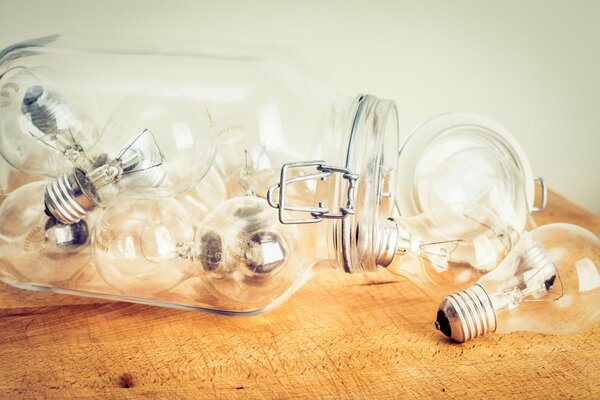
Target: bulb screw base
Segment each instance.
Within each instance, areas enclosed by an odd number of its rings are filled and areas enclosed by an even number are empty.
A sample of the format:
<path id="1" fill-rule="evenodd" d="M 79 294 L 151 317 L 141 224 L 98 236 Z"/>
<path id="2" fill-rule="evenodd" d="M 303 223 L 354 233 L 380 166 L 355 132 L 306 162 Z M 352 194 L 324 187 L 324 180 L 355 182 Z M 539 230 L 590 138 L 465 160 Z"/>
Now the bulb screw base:
<path id="1" fill-rule="evenodd" d="M 98 207 L 98 203 L 91 199 L 85 188 L 90 186 L 85 174 L 79 169 L 76 168 L 58 177 L 47 185 L 44 197 L 44 200 L 47 213 L 63 224 L 73 224 L 78 222 L 86 216 L 90 212 Z"/>
<path id="2" fill-rule="evenodd" d="M 467 341 L 491 332 L 495 331 L 497 326 L 496 315 L 491 301 L 485 290 L 480 285 L 475 285 L 470 288 L 455 293 L 447 296 L 440 305 L 435 323 L 436 328 L 456 342 L 463 343 Z"/>
<path id="3" fill-rule="evenodd" d="M 377 225 L 374 235 L 373 251 L 377 265 L 383 267 L 388 267 L 393 260 L 396 253 L 398 238 L 398 225 L 392 220 L 388 219 Z"/>

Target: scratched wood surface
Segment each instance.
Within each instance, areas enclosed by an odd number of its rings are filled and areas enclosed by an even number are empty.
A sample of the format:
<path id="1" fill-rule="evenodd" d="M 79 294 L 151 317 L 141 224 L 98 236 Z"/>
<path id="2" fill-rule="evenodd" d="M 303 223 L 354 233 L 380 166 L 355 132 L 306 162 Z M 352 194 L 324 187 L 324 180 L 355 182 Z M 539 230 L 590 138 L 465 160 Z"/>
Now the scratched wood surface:
<path id="1" fill-rule="evenodd" d="M 243 398 L 549 398 L 600 398 L 600 324 L 576 335 L 554 336 L 526 333 L 489 336 L 464 345 L 450 343 L 433 329 L 432 319 L 437 306 L 409 282 L 388 273 L 354 276 L 327 270 L 319 274 L 282 306 L 268 314 L 255 317 L 228 317 L 19 290 L 0 285 L 0 398 L 7 398 Z M 578 223 L 600 235 L 600 219 L 557 195 L 551 194 L 549 209 L 536 217 L 539 225 L 557 221 Z"/>

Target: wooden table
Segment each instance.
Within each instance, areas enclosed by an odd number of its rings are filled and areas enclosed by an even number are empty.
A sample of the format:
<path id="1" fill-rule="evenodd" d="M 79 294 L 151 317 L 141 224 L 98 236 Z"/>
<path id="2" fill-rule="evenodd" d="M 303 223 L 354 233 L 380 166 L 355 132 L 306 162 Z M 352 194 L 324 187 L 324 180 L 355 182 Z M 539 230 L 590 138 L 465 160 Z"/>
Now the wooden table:
<path id="1" fill-rule="evenodd" d="M 353 276 L 333 271 L 319 274 L 280 308 L 259 317 L 229 317 L 19 290 L 0 285 L 0 397 L 5 398 L 196 398 L 475 398 L 600 398 L 600 324 L 577 335 L 558 336 L 524 333 L 493 335 L 462 345 L 452 344 L 433 329 L 433 319 L 437 306 L 410 283 L 385 271 L 379 274 Z M 557 221 L 578 223 L 600 235 L 600 219 L 553 193 L 547 211 L 536 216 L 539 225 Z"/>

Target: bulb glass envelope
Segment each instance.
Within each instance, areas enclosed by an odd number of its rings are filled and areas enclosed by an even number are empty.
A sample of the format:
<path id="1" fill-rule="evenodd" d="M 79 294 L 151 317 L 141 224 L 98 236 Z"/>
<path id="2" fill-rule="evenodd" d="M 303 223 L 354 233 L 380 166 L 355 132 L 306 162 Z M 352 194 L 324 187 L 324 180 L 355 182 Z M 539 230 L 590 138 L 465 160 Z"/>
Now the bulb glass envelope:
<path id="1" fill-rule="evenodd" d="M 600 320 L 600 238 L 580 226 L 559 223 L 541 226 L 524 235 L 498 267 L 484 276 L 471 288 L 449 295 L 442 301 L 437 316 L 436 326 L 447 336 L 458 342 L 464 342 L 491 332 L 507 333 L 517 331 L 528 331 L 555 334 L 573 333 L 590 326 Z"/>
<path id="2" fill-rule="evenodd" d="M 99 134 L 90 116 L 96 112 L 96 105 L 92 98 L 82 98 L 76 89 L 63 82 L 60 76 L 42 66 L 34 66 L 27 68 L 16 66 L 3 72 L 0 81 L 0 154 L 12 167 L 32 175 L 55 177 L 71 166 L 88 149 L 97 141 Z"/>

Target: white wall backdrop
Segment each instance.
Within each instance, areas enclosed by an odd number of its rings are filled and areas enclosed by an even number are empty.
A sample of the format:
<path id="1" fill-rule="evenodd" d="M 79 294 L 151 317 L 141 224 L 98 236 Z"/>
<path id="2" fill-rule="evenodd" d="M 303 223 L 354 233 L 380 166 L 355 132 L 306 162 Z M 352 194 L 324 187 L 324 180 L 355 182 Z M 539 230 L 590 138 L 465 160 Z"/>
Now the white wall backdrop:
<path id="1" fill-rule="evenodd" d="M 468 111 L 483 114 L 499 122 L 513 132 L 528 154 L 535 172 L 545 177 L 553 189 L 600 215 L 600 1 L 329 1 L 184 1 L 180 0 L 136 1 L 114 0 L 94 1 L 36 0 L 18 1 L 0 0 L 0 48 L 24 39 L 55 33 L 99 33 L 281 45 L 293 49 L 328 75 L 341 91 L 348 94 L 367 92 L 396 100 L 399 106 L 401 131 L 404 135 L 425 119 L 449 111 Z"/>

